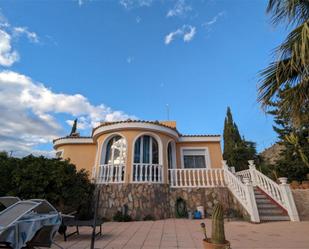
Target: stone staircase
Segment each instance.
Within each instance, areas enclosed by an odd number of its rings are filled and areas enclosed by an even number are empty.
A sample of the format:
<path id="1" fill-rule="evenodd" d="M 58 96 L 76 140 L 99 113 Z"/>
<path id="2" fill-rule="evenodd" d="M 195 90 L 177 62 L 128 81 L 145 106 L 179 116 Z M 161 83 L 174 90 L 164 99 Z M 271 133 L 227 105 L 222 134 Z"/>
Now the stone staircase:
<path id="1" fill-rule="evenodd" d="M 272 199 L 261 190 L 257 187 L 254 187 L 254 193 L 258 210 L 261 222 L 274 221 L 290 221 L 290 219 L 288 215 L 286 210 L 285 210 L 280 206 Z"/>

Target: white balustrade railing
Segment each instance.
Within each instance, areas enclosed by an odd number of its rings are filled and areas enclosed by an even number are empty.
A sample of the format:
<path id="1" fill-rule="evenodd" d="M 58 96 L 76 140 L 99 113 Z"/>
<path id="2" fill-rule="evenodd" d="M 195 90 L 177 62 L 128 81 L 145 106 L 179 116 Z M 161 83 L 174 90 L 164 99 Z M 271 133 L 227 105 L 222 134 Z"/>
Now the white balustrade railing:
<path id="1" fill-rule="evenodd" d="M 254 191 L 252 186 L 249 181 L 245 181 L 245 184 L 234 174 L 228 169 L 224 161 L 223 164 L 225 180 L 225 181 L 228 188 L 232 193 L 234 196 L 241 204 L 246 210 L 250 216 L 251 221 L 254 222 L 260 222 L 260 220 L 256 203 L 254 195 Z"/>
<path id="2" fill-rule="evenodd" d="M 122 183 L 124 182 L 125 174 L 125 164 L 104 164 L 99 166 L 98 174 L 97 179 L 97 183 L 100 184 L 120 183 Z"/>
<path id="3" fill-rule="evenodd" d="M 169 169 L 169 179 L 170 187 L 174 188 L 189 187 L 221 187 L 225 186 L 224 181 L 223 169 L 209 169 L 193 168 L 191 169 Z"/>
<path id="4" fill-rule="evenodd" d="M 232 173 L 228 170 L 226 170 L 224 171 L 225 181 L 227 186 L 234 195 L 243 206 L 246 206 L 247 204 L 246 197 L 246 193 L 244 184 L 241 182 L 239 178 L 238 178 Z"/>
<path id="5" fill-rule="evenodd" d="M 243 182 L 244 178 L 248 178 L 251 182 L 251 174 L 249 169 L 245 170 L 243 170 L 235 173 L 238 178 Z"/>
<path id="6" fill-rule="evenodd" d="M 137 183 L 144 183 L 148 182 L 153 183 L 163 183 L 163 169 L 162 165 L 158 164 L 151 164 L 139 163 L 135 163 L 133 164 L 132 175 L 132 182 Z"/>
<path id="7" fill-rule="evenodd" d="M 287 209 L 287 208 L 284 202 L 283 195 L 282 196 L 280 185 L 275 182 L 259 171 L 255 169 L 251 169 L 251 174 L 253 185 L 257 186 L 261 189 L 274 200 L 284 208 Z"/>
<path id="8" fill-rule="evenodd" d="M 287 178 L 279 178 L 281 184 L 277 183 L 256 169 L 255 164 L 254 166 L 254 161 L 250 160 L 249 163 L 249 169 L 238 172 L 235 174 L 244 182 L 247 178 L 253 186 L 258 187 L 270 197 L 279 205 L 288 212 L 289 217 L 293 221 L 299 221 L 299 217 L 291 190 L 287 182 Z"/>

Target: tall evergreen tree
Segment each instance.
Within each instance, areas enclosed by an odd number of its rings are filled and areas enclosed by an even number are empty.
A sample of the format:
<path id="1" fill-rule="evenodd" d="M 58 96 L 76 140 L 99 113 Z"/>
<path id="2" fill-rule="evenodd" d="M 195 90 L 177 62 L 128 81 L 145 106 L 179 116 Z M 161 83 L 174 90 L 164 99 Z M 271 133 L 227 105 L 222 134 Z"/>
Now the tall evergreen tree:
<path id="1" fill-rule="evenodd" d="M 234 122 L 233 119 L 230 107 L 228 107 L 227 110 L 224 126 L 224 132 L 223 136 L 224 140 L 224 151 L 223 155 L 224 159 L 229 160 L 231 157 L 233 153 L 234 148 L 235 148 L 237 143 L 240 143 L 241 139 L 238 129 L 238 128 Z"/>
<path id="2" fill-rule="evenodd" d="M 256 152 L 255 143 L 250 141 L 246 141 L 245 138 L 241 138 L 240 133 L 236 124 L 233 119 L 230 107 L 228 107 L 226 116 L 224 124 L 224 132 L 223 136 L 224 140 L 224 150 L 223 157 L 227 162 L 229 166 L 234 166 L 237 171 L 249 168 L 248 167 L 248 160 L 256 159 Z"/>
<path id="3" fill-rule="evenodd" d="M 289 89 L 289 85 L 286 88 L 280 91 L 277 96 L 277 101 L 271 103 L 272 109 L 268 113 L 274 116 L 274 120 L 275 124 L 273 127 L 274 131 L 278 134 L 279 144 L 283 145 L 283 149 L 280 154 L 280 159 L 276 163 L 275 167 L 277 172 L 279 176 L 285 176 L 292 180 L 298 180 L 300 181 L 306 179 L 306 176 L 309 172 L 309 122 L 304 122 L 300 123 L 298 127 L 293 126 L 292 117 L 287 113 L 281 113 L 280 108 L 284 101 L 284 95 Z M 309 114 L 309 105 L 304 105 L 303 107 Z"/>

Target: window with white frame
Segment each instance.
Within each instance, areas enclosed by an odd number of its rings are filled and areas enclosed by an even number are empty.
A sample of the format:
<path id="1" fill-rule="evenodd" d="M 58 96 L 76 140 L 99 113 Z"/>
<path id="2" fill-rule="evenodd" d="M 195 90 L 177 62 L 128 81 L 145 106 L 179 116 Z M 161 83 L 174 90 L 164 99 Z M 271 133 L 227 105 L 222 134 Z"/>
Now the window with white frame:
<path id="1" fill-rule="evenodd" d="M 159 157 L 158 144 L 155 138 L 152 137 L 147 135 L 146 135 L 139 137 L 136 141 L 134 147 L 134 163 L 156 164 L 160 163 L 159 162 Z"/>
<path id="2" fill-rule="evenodd" d="M 205 148 L 202 149 L 198 148 L 185 148 L 187 149 L 182 149 L 182 156 L 183 168 L 206 168 L 208 163 L 208 150 Z"/>
<path id="3" fill-rule="evenodd" d="M 108 141 L 108 142 L 106 146 L 104 161 L 103 160 L 104 164 L 118 165 L 119 164 L 125 164 L 127 147 L 125 138 L 122 137 L 118 135 L 113 137 Z"/>
<path id="4" fill-rule="evenodd" d="M 58 158 L 59 159 L 63 157 L 63 150 L 60 150 L 56 151 L 55 155 L 57 159 Z"/>

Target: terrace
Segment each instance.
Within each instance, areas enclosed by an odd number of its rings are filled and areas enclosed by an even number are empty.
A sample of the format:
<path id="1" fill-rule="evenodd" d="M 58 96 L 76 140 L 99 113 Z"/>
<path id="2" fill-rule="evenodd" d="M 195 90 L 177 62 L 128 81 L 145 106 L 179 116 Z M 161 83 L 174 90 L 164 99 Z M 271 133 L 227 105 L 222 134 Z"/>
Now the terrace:
<path id="1" fill-rule="evenodd" d="M 202 220 L 174 219 L 169 219 L 165 220 L 132 222 L 125 223 L 111 222 L 103 224 L 103 236 L 97 239 L 95 243 L 95 248 L 114 249 L 168 249 L 173 248 L 194 249 L 201 249 L 203 236 L 199 225 Z M 226 237 L 231 243 L 233 249 L 264 249 L 269 248 L 292 249 L 308 249 L 309 237 L 304 235 L 304 231 L 309 231 L 309 222 L 286 222 L 264 223 L 257 226 L 246 222 L 238 221 L 233 221 L 225 223 L 226 231 Z M 89 248 L 90 244 L 91 232 L 91 228 L 80 229 L 80 235 L 70 237 L 67 242 L 64 242 L 61 236 L 57 236 L 57 241 L 63 248 L 68 249 L 70 248 L 81 249 Z M 208 233 L 210 235 L 211 220 L 206 219 L 205 221 Z"/>

